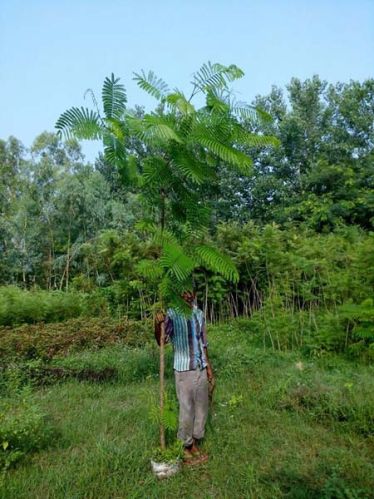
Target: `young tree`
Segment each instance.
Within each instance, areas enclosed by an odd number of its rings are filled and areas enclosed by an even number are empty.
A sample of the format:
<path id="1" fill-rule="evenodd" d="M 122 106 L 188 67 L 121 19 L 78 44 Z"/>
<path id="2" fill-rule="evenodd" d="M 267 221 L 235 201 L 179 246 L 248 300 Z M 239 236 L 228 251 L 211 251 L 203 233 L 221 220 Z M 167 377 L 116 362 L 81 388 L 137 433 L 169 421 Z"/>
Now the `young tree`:
<path id="1" fill-rule="evenodd" d="M 102 91 L 103 113 L 99 110 L 94 94 L 90 91 L 95 106 L 94 110 L 73 107 L 61 115 L 56 124 L 58 132 L 81 139 L 103 139 L 105 161 L 118 168 L 122 179 L 139 192 L 143 201 L 149 208 L 150 216 L 142 219 L 140 227 L 148 231 L 159 249 L 153 260 L 142 260 L 137 268 L 144 277 L 158 277 L 160 281 L 159 289 L 160 303 L 163 308 L 170 306 L 186 311 L 181 295 L 182 291 L 192 286 L 193 271 L 201 267 L 210 269 L 235 282 L 238 278 L 238 272 L 228 256 L 222 253 L 214 246 L 206 244 L 207 229 L 210 221 L 210 212 L 204 191 L 213 183 L 218 181 L 219 166 L 223 161 L 229 170 L 241 175 L 250 175 L 252 162 L 251 158 L 240 150 L 244 146 L 276 146 L 277 140 L 273 137 L 248 132 L 242 125 L 242 119 L 269 120 L 269 115 L 258 108 L 236 101 L 228 85 L 243 76 L 243 71 L 235 65 L 226 66 L 206 63 L 193 76 L 191 93 L 188 97 L 178 89 L 171 91 L 166 83 L 152 72 L 136 74 L 134 78 L 140 87 L 159 101 L 155 111 L 147 114 L 135 113 L 127 110 L 125 89 L 113 75 L 105 79 Z M 160 394 L 161 422 L 163 417 L 164 350 L 162 333 L 160 353 Z M 194 101 L 198 95 L 203 96 L 205 104 L 199 108 L 195 107 Z M 161 423 L 160 439 L 161 447 L 165 447 L 164 429 Z M 140 140 L 146 153 L 139 155 L 139 148 L 133 145 Z"/>

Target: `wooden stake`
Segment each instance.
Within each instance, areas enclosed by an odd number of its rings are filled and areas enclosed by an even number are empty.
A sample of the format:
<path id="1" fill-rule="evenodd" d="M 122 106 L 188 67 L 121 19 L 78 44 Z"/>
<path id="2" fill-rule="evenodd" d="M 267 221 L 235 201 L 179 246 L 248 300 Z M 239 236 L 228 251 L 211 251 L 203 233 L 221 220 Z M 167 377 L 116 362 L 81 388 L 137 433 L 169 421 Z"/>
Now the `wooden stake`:
<path id="1" fill-rule="evenodd" d="M 163 451 L 166 447 L 165 440 L 165 430 L 163 422 L 164 410 L 164 371 L 165 367 L 164 360 L 164 351 L 165 333 L 165 329 L 164 322 L 161 323 L 160 347 L 160 446 Z"/>

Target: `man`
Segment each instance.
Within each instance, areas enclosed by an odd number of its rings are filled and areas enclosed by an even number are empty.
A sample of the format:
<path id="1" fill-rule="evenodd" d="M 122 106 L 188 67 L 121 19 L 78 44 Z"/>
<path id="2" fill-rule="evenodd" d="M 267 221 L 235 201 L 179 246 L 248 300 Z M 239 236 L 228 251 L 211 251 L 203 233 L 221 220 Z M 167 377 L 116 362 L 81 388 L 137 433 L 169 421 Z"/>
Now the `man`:
<path id="1" fill-rule="evenodd" d="M 208 459 L 208 455 L 201 452 L 198 446 L 200 441 L 204 436 L 209 404 L 209 394 L 208 383 L 215 384 L 211 365 L 208 358 L 206 328 L 205 319 L 203 313 L 195 304 L 195 294 L 190 291 L 185 291 L 182 296 L 191 309 L 191 316 L 186 318 L 172 309 L 168 310 L 165 317 L 162 313 L 156 314 L 155 327 L 155 334 L 156 340 L 160 345 L 161 325 L 164 321 L 165 333 L 165 343 L 172 342 L 174 354 L 174 366 L 176 389 L 179 405 L 179 425 L 177 437 L 184 443 L 184 462 L 189 465 L 204 462 Z"/>

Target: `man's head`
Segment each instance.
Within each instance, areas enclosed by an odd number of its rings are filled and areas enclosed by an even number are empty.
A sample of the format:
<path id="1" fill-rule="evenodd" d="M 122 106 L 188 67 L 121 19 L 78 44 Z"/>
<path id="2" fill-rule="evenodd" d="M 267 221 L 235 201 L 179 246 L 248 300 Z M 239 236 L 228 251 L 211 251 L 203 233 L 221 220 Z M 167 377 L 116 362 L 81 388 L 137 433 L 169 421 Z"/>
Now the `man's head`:
<path id="1" fill-rule="evenodd" d="M 191 290 L 187 290 L 182 293 L 182 297 L 185 302 L 191 307 L 193 306 L 195 299 L 195 293 Z"/>

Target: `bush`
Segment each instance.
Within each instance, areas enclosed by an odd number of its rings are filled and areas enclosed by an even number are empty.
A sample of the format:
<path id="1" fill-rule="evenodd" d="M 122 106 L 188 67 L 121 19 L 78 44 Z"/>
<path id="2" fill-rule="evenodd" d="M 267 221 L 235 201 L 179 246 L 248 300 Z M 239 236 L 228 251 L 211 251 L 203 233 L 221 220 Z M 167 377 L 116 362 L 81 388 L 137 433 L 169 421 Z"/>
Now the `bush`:
<path id="1" fill-rule="evenodd" d="M 118 345 L 108 346 L 99 351 L 88 351 L 81 352 L 62 358 L 57 358 L 52 361 L 53 366 L 63 368 L 69 370 L 90 370 L 100 372 L 113 368 L 116 372 L 116 378 L 120 383 L 139 382 L 151 377 L 156 378 L 159 372 L 159 353 L 158 348 L 153 344 L 149 345 L 145 345 L 140 348 L 136 347 L 129 347 L 126 345 Z M 166 348 L 166 362 L 169 367 L 166 370 L 166 377 L 172 376 L 172 354 L 171 349 Z"/>
<path id="2" fill-rule="evenodd" d="M 24 323 L 36 323 L 41 321 L 48 322 L 55 322 L 81 315 L 84 308 L 84 296 L 77 293 L 67 293 L 60 291 L 44 291 L 40 290 L 30 291 L 23 290 L 15 286 L 7 286 L 5 287 L 0 287 L 0 326 L 12 326 Z"/>
<path id="3" fill-rule="evenodd" d="M 15 328 L 5 327 L 0 328 L 0 356 L 9 359 L 40 359 L 49 360 L 56 356 L 64 356 L 70 353 L 82 350 L 86 348 L 100 348 L 106 345 L 122 342 L 130 346 L 142 346 L 152 339 L 150 321 L 140 321 L 118 320 L 107 318 L 85 318 L 81 317 L 58 323 L 47 324 L 23 325 Z"/>
<path id="4" fill-rule="evenodd" d="M 17 404 L 2 402 L 0 406 L 0 469 L 6 469 L 10 467 L 25 456 L 25 455 L 38 450 L 48 445 L 54 435 L 54 431 L 45 414 L 42 413 L 38 406 L 24 399 Z"/>

